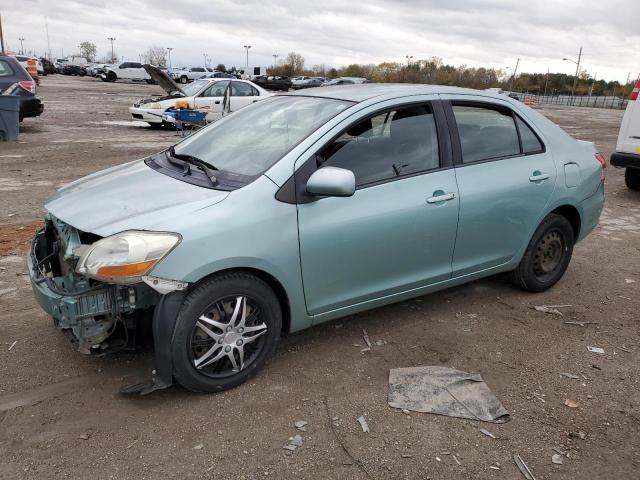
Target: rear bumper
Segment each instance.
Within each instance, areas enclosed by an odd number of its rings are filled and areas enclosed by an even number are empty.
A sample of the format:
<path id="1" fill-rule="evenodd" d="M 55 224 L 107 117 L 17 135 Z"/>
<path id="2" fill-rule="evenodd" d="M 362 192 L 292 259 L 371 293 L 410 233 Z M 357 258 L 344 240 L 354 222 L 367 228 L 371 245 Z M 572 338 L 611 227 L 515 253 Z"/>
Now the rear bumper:
<path id="1" fill-rule="evenodd" d="M 35 97 L 22 97 L 20 112 L 23 117 L 34 117 L 38 116 L 42 114 L 44 110 L 44 105 L 39 98 L 34 96 Z"/>
<path id="2" fill-rule="evenodd" d="M 627 153 L 621 152 L 616 152 L 611 155 L 610 162 L 612 166 L 619 167 L 633 167 L 640 168 L 640 154 Z"/>

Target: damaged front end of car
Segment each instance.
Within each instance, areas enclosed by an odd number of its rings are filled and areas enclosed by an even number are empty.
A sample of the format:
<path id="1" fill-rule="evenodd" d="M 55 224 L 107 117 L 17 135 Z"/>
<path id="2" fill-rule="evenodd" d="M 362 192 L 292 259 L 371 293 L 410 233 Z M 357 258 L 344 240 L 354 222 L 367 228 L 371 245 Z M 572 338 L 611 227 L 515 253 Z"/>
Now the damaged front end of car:
<path id="1" fill-rule="evenodd" d="M 158 234 L 132 232 L 105 238 L 78 230 L 50 214 L 45 219 L 45 227 L 34 236 L 28 260 L 28 264 L 33 290 L 38 303 L 54 320 L 55 325 L 68 335 L 79 351 L 86 354 L 102 354 L 134 348 L 150 336 L 153 311 L 163 292 L 162 281 L 145 275 L 158 259 L 148 259 L 138 252 L 134 252 L 142 260 L 135 262 L 130 262 L 132 248 L 149 251 L 157 241 Z M 144 235 L 149 236 L 154 235 L 151 248 L 146 244 L 135 246 Z M 182 285 L 164 285 L 164 290 L 187 288 Z M 159 254 L 152 251 L 152 256 L 160 258 Z"/>

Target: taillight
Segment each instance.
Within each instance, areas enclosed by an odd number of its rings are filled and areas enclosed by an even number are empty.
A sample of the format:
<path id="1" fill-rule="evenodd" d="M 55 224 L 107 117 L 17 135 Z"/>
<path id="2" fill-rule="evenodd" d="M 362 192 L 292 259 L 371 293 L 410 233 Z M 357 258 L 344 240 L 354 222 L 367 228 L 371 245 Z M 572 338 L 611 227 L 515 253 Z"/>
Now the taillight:
<path id="1" fill-rule="evenodd" d="M 635 86 L 631 92 L 629 98 L 630 101 L 636 101 L 640 92 L 640 80 L 638 80 L 635 85 Z"/>
<path id="2" fill-rule="evenodd" d="M 602 171 L 601 169 L 601 181 L 604 181 L 606 176 L 606 172 L 607 164 L 606 160 L 602 153 L 596 153 L 595 156 L 596 160 L 601 164 Z"/>
<path id="3" fill-rule="evenodd" d="M 31 93 L 35 94 L 36 92 L 36 88 L 35 81 L 31 80 L 29 81 L 20 81 L 19 84 L 20 86 Z"/>

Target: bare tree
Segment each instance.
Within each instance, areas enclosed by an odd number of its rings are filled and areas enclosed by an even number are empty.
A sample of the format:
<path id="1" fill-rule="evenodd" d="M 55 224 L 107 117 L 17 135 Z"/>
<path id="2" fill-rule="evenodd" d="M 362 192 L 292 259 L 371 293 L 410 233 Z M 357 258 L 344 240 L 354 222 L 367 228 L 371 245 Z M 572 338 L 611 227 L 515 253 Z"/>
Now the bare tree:
<path id="1" fill-rule="evenodd" d="M 218 64 L 215 69 L 216 71 L 221 72 L 226 72 L 226 66 L 223 64 Z"/>
<path id="2" fill-rule="evenodd" d="M 167 63 L 166 51 L 165 48 L 158 46 L 151 47 L 145 52 L 142 55 L 144 62 L 158 67 L 166 67 Z"/>
<path id="3" fill-rule="evenodd" d="M 79 44 L 80 55 L 85 58 L 90 62 L 92 62 L 95 60 L 97 48 L 96 45 L 88 41 L 84 41 Z"/>
<path id="4" fill-rule="evenodd" d="M 304 71 L 304 67 L 305 61 L 304 57 L 302 55 L 295 52 L 290 52 L 287 56 L 285 62 L 285 66 L 288 66 L 290 70 L 290 76 L 298 75 Z"/>

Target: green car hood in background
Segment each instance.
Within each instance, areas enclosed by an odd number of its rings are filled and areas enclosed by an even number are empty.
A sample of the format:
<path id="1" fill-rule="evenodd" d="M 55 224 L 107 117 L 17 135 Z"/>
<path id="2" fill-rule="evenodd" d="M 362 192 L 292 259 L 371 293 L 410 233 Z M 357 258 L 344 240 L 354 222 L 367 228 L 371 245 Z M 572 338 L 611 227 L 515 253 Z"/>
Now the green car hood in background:
<path id="1" fill-rule="evenodd" d="M 186 215 L 222 201 L 229 193 L 201 187 L 169 177 L 150 168 L 141 159 L 129 163 L 104 170 L 82 178 L 65 186 L 47 200 L 45 207 L 51 214 L 75 228 L 101 236 L 107 236 L 129 229 L 153 230 L 155 225 L 172 217 Z"/>

